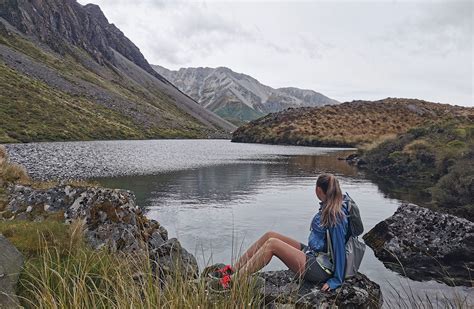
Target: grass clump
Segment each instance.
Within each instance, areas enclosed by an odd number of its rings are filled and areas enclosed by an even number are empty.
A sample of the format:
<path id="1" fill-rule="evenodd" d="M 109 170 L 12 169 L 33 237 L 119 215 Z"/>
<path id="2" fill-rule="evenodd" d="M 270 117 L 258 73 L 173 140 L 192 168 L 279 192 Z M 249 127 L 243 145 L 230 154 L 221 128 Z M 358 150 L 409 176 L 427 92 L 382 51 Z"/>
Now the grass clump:
<path id="1" fill-rule="evenodd" d="M 256 292 L 253 281 L 246 278 L 237 281 L 229 292 L 224 295 L 210 295 L 205 282 L 201 280 L 188 280 L 182 276 L 178 275 L 164 282 L 154 275 L 152 261 L 148 259 L 148 252 L 142 252 L 131 254 L 109 252 L 107 249 L 93 250 L 83 242 L 81 224 L 76 222 L 70 226 L 64 226 L 55 232 L 66 235 L 59 243 L 50 241 L 43 230 L 37 230 L 34 235 L 42 240 L 38 242 L 39 249 L 34 251 L 35 255 L 29 255 L 20 278 L 18 292 L 22 305 L 26 308 L 218 308 L 259 307 L 261 303 L 260 295 Z M 20 246 L 20 251 L 28 250 L 27 246 Z M 15 244 L 19 243 L 14 238 L 10 238 Z"/>
<path id="2" fill-rule="evenodd" d="M 30 180 L 30 179 L 26 170 L 23 166 L 10 162 L 6 149 L 2 146 L 0 146 L 0 187 L 4 187 L 7 183 L 18 182 L 26 182 Z M 1 197 L 1 192 L 0 195 Z"/>
<path id="3" fill-rule="evenodd" d="M 28 257 L 34 257 L 39 256 L 45 245 L 56 248 L 63 253 L 69 248 L 70 241 L 71 239 L 69 231 L 69 227 L 62 222 L 55 220 L 47 220 L 40 222 L 33 222 L 25 220 L 15 220 L 11 221 L 0 221 L 0 233 L 4 236 L 21 252 Z"/>
<path id="4" fill-rule="evenodd" d="M 8 198 L 6 188 L 8 184 L 13 183 L 26 183 L 31 181 L 30 177 L 23 166 L 10 162 L 6 149 L 0 145 L 0 218 L 7 218 L 11 217 L 11 213 L 9 213 L 5 210 L 8 202 Z"/>

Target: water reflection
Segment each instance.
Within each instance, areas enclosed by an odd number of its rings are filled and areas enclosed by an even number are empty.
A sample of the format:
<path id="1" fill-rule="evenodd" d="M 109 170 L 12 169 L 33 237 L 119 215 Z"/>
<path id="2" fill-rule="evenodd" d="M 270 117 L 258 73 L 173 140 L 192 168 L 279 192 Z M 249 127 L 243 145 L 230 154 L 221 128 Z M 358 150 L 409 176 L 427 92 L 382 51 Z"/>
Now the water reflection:
<path id="1" fill-rule="evenodd" d="M 380 175 L 377 175 L 368 171 L 364 171 L 364 176 L 378 186 L 381 192 L 383 192 L 387 197 L 400 200 L 406 202 L 414 203 L 421 206 L 428 207 L 432 207 L 431 202 L 431 196 L 427 189 L 428 185 L 423 183 L 418 184 L 414 182 L 407 183 L 388 177 L 380 177 Z"/>
<path id="2" fill-rule="evenodd" d="M 109 187 L 129 189 L 136 194 L 138 205 L 146 207 L 154 206 L 161 201 L 173 198 L 180 201 L 180 203 L 189 205 L 198 204 L 208 204 L 212 202 L 219 202 L 218 204 L 223 206 L 230 201 L 254 195 L 256 190 L 263 186 L 297 185 L 303 178 L 308 177 L 312 178 L 321 173 L 328 172 L 350 178 L 355 178 L 359 175 L 357 169 L 337 158 L 353 151 L 342 151 L 326 156 L 287 156 L 272 160 L 239 160 L 240 163 L 215 165 L 205 167 L 155 175 L 135 176 L 128 176 L 109 178 L 95 178 L 102 184 Z M 288 178 L 296 178 L 292 184 L 288 182 Z"/>

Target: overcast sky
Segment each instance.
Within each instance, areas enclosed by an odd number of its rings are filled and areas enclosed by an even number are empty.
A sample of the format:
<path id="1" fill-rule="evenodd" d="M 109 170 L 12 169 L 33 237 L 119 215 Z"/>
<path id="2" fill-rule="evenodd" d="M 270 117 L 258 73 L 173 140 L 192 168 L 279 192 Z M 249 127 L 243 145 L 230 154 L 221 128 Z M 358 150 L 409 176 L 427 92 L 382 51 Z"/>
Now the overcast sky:
<path id="1" fill-rule="evenodd" d="M 173 69 L 204 66 L 212 67 L 225 66 L 235 71 L 253 76 L 264 84 L 274 87 L 292 86 L 314 90 L 341 101 L 360 99 L 374 100 L 389 97 L 419 98 L 431 101 L 470 106 L 474 106 L 473 89 L 473 1 L 325 1 L 231 1 L 96 0 L 79 0 L 83 4 L 91 2 L 100 5 L 108 19 L 124 32 L 140 49 L 150 63 Z"/>

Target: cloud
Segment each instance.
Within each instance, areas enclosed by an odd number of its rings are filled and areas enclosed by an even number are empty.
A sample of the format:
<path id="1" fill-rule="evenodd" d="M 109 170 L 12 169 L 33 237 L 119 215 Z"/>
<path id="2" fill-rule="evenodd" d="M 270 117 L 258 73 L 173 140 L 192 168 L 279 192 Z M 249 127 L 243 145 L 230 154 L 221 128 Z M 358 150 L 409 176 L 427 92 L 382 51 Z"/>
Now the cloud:
<path id="1" fill-rule="evenodd" d="M 415 53 L 427 53 L 443 55 L 452 52 L 469 49 L 472 51 L 473 31 L 473 1 L 456 1 L 432 3 L 422 3 L 417 5 L 418 14 L 410 16 L 399 22 L 389 34 L 390 41 L 400 47 Z"/>
<path id="2" fill-rule="evenodd" d="M 378 99 L 389 96 L 412 97 L 434 101 L 473 105 L 472 84 L 473 69 L 472 64 L 473 21 L 471 1 L 351 1 L 231 1 L 191 1 L 175 0 L 171 1 L 139 0 L 91 0 L 102 8 L 109 21 L 115 23 L 140 49 L 150 63 L 157 64 L 173 69 L 192 66 L 226 67 L 253 76 L 263 83 L 275 87 L 292 86 L 316 90 L 341 101 L 356 99 Z"/>
<path id="3" fill-rule="evenodd" d="M 213 51 L 224 48 L 229 44 L 247 40 L 253 37 L 253 32 L 234 20 L 224 18 L 217 12 L 209 7 L 205 2 L 174 1 L 167 1 L 143 0 L 131 2 L 127 0 L 98 0 L 93 2 L 100 5 L 110 22 L 115 23 L 142 51 L 150 62 L 157 62 L 178 65 L 186 64 L 194 57 L 207 54 Z"/>

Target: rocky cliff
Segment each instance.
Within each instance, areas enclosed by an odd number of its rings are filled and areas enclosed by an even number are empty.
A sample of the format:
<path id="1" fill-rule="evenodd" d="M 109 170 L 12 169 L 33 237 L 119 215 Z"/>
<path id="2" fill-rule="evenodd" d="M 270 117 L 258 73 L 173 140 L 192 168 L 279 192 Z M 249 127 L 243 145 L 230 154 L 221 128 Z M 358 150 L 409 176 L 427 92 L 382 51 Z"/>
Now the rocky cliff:
<path id="1" fill-rule="evenodd" d="M 138 48 L 114 25 L 110 23 L 97 5 L 81 5 L 73 0 L 44 0 L 40 1 L 11 0 L 0 2 L 0 100 L 2 107 L 0 114 L 5 121 L 0 124 L 0 142 L 57 140 L 181 137 L 205 137 L 227 134 L 236 127 L 202 107 L 153 70 Z M 59 116 L 53 119 L 52 114 Z"/>
<path id="2" fill-rule="evenodd" d="M 234 123 L 240 123 L 255 119 L 272 112 L 281 111 L 289 107 L 318 106 L 329 104 L 337 104 L 338 102 L 312 90 L 306 90 L 295 88 L 282 88 L 276 89 L 262 84 L 251 76 L 235 72 L 226 67 L 210 68 L 181 68 L 176 72 L 154 64 L 154 69 L 203 106 Z"/>
<path id="3" fill-rule="evenodd" d="M 83 49 L 102 65 L 108 61 L 115 63 L 113 49 L 149 73 L 160 79 L 165 80 L 153 70 L 139 50 L 114 24 L 110 24 L 99 6 L 92 4 L 82 5 L 73 0 L 59 0 L 37 1 L 18 0 L 14 1 L 3 1 L 0 5 L 0 16 L 25 34 L 37 37 L 41 41 L 47 44 L 56 51 L 62 54 L 66 54 L 72 45 Z"/>

